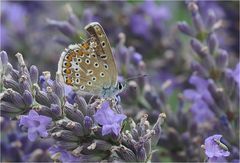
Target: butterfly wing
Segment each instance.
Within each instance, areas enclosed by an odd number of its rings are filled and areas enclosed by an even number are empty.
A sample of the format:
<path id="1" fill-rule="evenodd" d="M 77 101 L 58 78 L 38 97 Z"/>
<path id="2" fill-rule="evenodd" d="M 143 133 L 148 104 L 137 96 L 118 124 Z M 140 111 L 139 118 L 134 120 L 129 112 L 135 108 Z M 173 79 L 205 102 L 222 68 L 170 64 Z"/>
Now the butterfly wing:
<path id="1" fill-rule="evenodd" d="M 112 53 L 111 47 L 107 37 L 102 27 L 99 23 L 95 22 L 91 22 L 93 23 L 88 24 L 85 28 L 89 33 L 92 37 L 96 38 L 97 46 L 98 44 L 96 51 L 97 51 L 96 55 L 97 54 L 99 59 L 98 59 L 103 65 L 106 71 L 109 75 L 108 76 L 110 77 L 111 83 L 109 86 L 113 87 L 116 86 L 117 82 L 117 69 L 113 54 Z M 105 79 L 108 80 L 110 79 Z"/>
<path id="2" fill-rule="evenodd" d="M 70 45 L 62 54 L 58 65 L 58 71 L 61 75 L 63 81 L 68 85 L 73 86 L 75 90 L 78 90 L 82 92 L 85 92 L 97 95 L 101 95 L 102 89 L 107 86 L 112 84 L 111 83 L 111 82 L 109 74 L 106 70 L 107 70 L 105 66 L 98 60 L 100 59 L 96 53 L 99 48 L 95 38 L 93 37 L 86 41 L 81 44 Z"/>

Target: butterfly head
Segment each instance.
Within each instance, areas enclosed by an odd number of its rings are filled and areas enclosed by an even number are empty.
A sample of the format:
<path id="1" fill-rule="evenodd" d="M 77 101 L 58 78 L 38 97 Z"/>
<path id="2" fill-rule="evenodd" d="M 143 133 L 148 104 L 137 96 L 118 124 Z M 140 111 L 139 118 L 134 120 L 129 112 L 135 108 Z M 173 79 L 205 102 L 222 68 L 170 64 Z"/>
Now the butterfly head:
<path id="1" fill-rule="evenodd" d="M 126 81 L 122 82 L 118 82 L 116 86 L 117 93 L 119 93 L 123 91 L 126 87 L 127 85 Z"/>

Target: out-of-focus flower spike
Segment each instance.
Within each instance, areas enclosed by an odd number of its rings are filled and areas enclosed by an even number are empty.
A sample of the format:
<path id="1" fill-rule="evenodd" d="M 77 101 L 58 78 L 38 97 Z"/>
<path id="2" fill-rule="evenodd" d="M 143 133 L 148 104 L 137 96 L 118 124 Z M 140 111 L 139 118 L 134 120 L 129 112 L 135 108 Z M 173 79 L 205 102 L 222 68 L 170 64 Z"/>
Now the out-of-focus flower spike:
<path id="1" fill-rule="evenodd" d="M 190 26 L 186 23 L 188 22 L 183 21 L 181 22 L 179 22 L 178 25 L 178 29 L 183 33 L 190 36 L 194 37 L 195 34 L 194 33 Z"/>
<path id="2" fill-rule="evenodd" d="M 30 106 L 33 102 L 33 97 L 31 93 L 27 90 L 25 90 L 22 96 L 23 96 L 23 100 L 26 106 Z"/>
<path id="3" fill-rule="evenodd" d="M 68 37 L 73 38 L 77 35 L 77 31 L 76 30 L 69 22 L 65 21 L 58 21 L 47 18 L 46 20 L 49 26 L 51 26 L 55 27 L 65 35 Z"/>
<path id="4" fill-rule="evenodd" d="M 137 160 L 136 156 L 133 151 L 128 148 L 127 148 L 124 146 L 120 145 L 120 147 L 116 147 L 115 152 L 116 150 L 116 152 L 121 159 L 127 162 L 136 162 Z"/>
<path id="5" fill-rule="evenodd" d="M 57 37 L 53 37 L 53 41 L 54 41 L 63 46 L 64 47 L 66 47 L 71 44 L 71 40 L 70 42 L 67 38 L 59 37 L 55 36 Z"/>
<path id="6" fill-rule="evenodd" d="M 209 52 L 213 55 L 218 47 L 218 41 L 216 35 L 213 33 L 212 33 L 208 35 L 207 42 L 209 50 Z"/>
<path id="7" fill-rule="evenodd" d="M 30 70 L 29 74 L 30 72 L 30 77 L 33 84 L 36 83 L 38 83 L 39 72 L 37 67 L 34 65 L 31 66 L 29 72 Z"/>
<path id="8" fill-rule="evenodd" d="M 85 115 L 87 115 L 87 104 L 84 98 L 81 96 L 77 94 L 78 95 L 76 95 L 74 100 L 77 105 L 78 105 L 78 109 Z"/>
<path id="9" fill-rule="evenodd" d="M 205 69 L 206 68 L 202 66 L 202 65 L 195 61 L 194 60 L 191 64 L 192 69 L 197 72 L 200 76 L 204 77 L 208 77 L 209 75 L 208 71 Z"/>
<path id="10" fill-rule="evenodd" d="M 194 2 L 190 2 L 188 5 L 188 9 L 191 11 L 192 15 L 192 20 L 195 27 L 199 33 L 200 33 L 204 32 L 205 29 L 203 21 L 201 15 L 200 16 L 198 9 L 199 11 L 197 4 Z"/>
<path id="11" fill-rule="evenodd" d="M 166 118 L 166 114 L 165 113 L 161 113 L 158 118 L 157 122 L 154 124 L 153 129 L 155 132 L 155 134 L 153 135 L 151 140 L 153 145 L 156 145 L 158 142 L 160 138 L 162 128 L 161 127 L 161 126 Z"/>
<path id="12" fill-rule="evenodd" d="M 224 70 L 228 65 L 228 58 L 229 56 L 227 51 L 220 49 L 219 49 L 217 53 L 218 53 L 218 56 L 216 58 L 216 63 L 218 67 L 222 70 Z"/>
<path id="13" fill-rule="evenodd" d="M 191 41 L 191 45 L 194 51 L 203 58 L 204 57 L 206 57 L 206 53 L 204 53 L 204 47 L 201 42 L 196 39 L 192 39 Z"/>
<path id="14" fill-rule="evenodd" d="M 208 10 L 208 14 L 206 23 L 209 29 L 211 29 L 214 24 L 216 21 L 216 15 L 214 11 L 212 10 Z"/>
<path id="15" fill-rule="evenodd" d="M 12 89 L 17 92 L 21 92 L 19 85 L 20 84 L 15 81 L 11 79 L 8 79 L 4 78 L 3 80 L 3 84 L 5 88 L 9 88 Z"/>
<path id="16" fill-rule="evenodd" d="M 70 4 L 66 4 L 65 6 L 67 10 L 69 15 L 68 20 L 71 24 L 75 26 L 79 26 L 80 24 L 79 18 L 77 17 L 73 11 L 72 6 Z"/>

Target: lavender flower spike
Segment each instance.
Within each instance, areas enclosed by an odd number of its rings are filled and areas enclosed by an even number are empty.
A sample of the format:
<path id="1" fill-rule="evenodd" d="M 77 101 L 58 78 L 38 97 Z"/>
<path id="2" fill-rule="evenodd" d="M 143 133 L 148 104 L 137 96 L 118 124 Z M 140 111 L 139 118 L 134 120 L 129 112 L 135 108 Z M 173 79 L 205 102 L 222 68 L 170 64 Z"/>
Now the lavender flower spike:
<path id="1" fill-rule="evenodd" d="M 230 152 L 229 152 L 227 147 L 222 143 L 221 144 L 220 140 L 222 136 L 223 135 L 215 135 L 211 136 L 206 139 L 205 140 L 205 146 L 204 144 L 205 149 L 205 153 L 209 158 L 218 157 L 226 157 L 230 155 Z"/>
<path id="2" fill-rule="evenodd" d="M 30 141 L 34 141 L 37 137 L 39 134 L 42 137 L 47 137 L 48 135 L 47 130 L 46 132 L 46 127 L 51 123 L 52 119 L 50 117 L 39 115 L 36 111 L 32 110 L 31 110 L 28 115 L 25 115 L 21 116 L 20 123 L 19 125 L 21 126 L 22 125 L 28 128 L 28 138 Z"/>
<path id="3" fill-rule="evenodd" d="M 102 134 L 103 136 L 108 134 L 112 132 L 117 136 L 119 135 L 121 127 L 122 120 L 123 121 L 126 117 L 125 115 L 121 114 L 114 113 L 114 111 L 109 107 L 109 103 L 107 101 L 103 103 L 101 108 L 94 114 L 94 119 L 98 124 L 102 125 Z"/>

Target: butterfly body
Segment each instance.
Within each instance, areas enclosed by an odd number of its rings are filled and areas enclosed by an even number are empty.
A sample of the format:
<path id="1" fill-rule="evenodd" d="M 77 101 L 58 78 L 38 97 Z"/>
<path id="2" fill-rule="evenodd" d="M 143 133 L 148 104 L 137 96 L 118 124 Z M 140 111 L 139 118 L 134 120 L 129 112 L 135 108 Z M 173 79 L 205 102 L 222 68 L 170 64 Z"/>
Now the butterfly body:
<path id="1" fill-rule="evenodd" d="M 61 55 L 58 65 L 58 73 L 61 74 L 61 78 L 64 83 L 71 86 L 76 90 L 80 92 L 94 94 L 92 95 L 97 95 L 103 98 L 107 98 L 112 97 L 116 95 L 124 89 L 126 83 L 121 83 L 117 82 L 117 75 L 118 75 L 116 66 L 109 42 L 105 33 L 103 29 L 99 23 L 95 22 L 88 24 L 85 28 L 88 32 L 90 34 L 90 38 L 80 44 L 70 45 Z"/>

